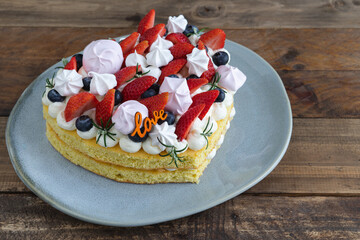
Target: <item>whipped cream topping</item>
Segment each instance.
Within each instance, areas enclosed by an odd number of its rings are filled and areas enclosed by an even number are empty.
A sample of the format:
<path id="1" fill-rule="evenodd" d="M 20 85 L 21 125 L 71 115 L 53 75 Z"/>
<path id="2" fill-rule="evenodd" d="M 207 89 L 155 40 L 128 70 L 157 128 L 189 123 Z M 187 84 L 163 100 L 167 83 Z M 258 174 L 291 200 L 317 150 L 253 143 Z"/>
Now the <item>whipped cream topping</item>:
<path id="1" fill-rule="evenodd" d="M 175 126 L 173 125 L 169 125 L 166 121 L 161 124 L 162 125 L 157 124 L 153 126 L 151 132 L 149 133 L 149 137 L 150 137 L 152 141 L 151 142 L 153 146 L 157 146 L 163 151 L 167 148 L 158 141 L 160 140 L 163 144 L 171 146 L 176 142 L 177 142 L 177 136 L 175 133 Z"/>
<path id="2" fill-rule="evenodd" d="M 96 137 L 98 132 L 98 129 L 97 128 L 93 126 L 90 130 L 84 132 L 77 129 L 77 133 L 81 138 L 86 139 L 91 139 Z"/>
<path id="3" fill-rule="evenodd" d="M 231 106 L 233 103 L 233 94 L 229 93 L 231 92 L 227 92 L 226 91 L 224 100 L 223 102 L 227 108 L 228 107 Z"/>
<path id="4" fill-rule="evenodd" d="M 185 78 L 175 78 L 165 77 L 164 81 L 160 87 L 160 89 L 159 93 L 168 92 L 169 94 L 169 98 L 167 103 L 165 107 L 165 110 L 171 111 L 175 114 L 182 114 L 186 112 L 192 103 L 192 99 L 191 98 L 189 89 Z"/>
<path id="5" fill-rule="evenodd" d="M 146 68 L 142 68 L 142 72 L 144 73 L 149 72 L 146 74 L 145 75 L 156 77 L 154 78 L 158 79 L 160 77 L 161 73 L 161 72 L 160 68 L 153 66 L 149 66 Z"/>
<path id="6" fill-rule="evenodd" d="M 90 84 L 90 93 L 98 95 L 105 95 L 108 91 L 109 90 L 113 88 L 117 85 L 117 83 L 115 75 L 111 74 L 106 74 L 108 73 L 101 74 L 91 71 L 87 74 L 91 77 L 92 77 Z"/>
<path id="7" fill-rule="evenodd" d="M 125 64 L 127 67 L 132 66 L 136 66 L 137 64 L 141 66 L 142 68 L 142 69 L 147 66 L 147 63 L 145 57 L 137 53 L 135 49 L 135 52 L 128 55 L 125 61 Z"/>
<path id="8" fill-rule="evenodd" d="M 120 134 L 115 128 L 111 128 L 109 131 L 110 133 L 114 133 L 115 135 L 111 138 L 108 136 L 104 134 L 101 134 L 101 131 L 97 131 L 96 138 L 97 139 L 98 139 L 97 145 L 98 144 L 103 147 L 110 148 L 116 146 L 119 141 L 119 134 Z"/>
<path id="9" fill-rule="evenodd" d="M 69 96 L 76 95 L 81 89 L 83 87 L 82 76 L 75 71 L 77 70 L 70 70 L 64 69 L 64 70 L 60 72 L 55 76 L 54 80 L 55 86 L 54 88 L 60 95 L 65 96 Z"/>
<path id="10" fill-rule="evenodd" d="M 235 108 L 233 107 L 230 113 L 230 118 L 233 118 L 235 116 L 236 112 Z"/>
<path id="11" fill-rule="evenodd" d="M 162 150 L 158 147 L 160 146 L 154 145 L 156 146 L 152 145 L 152 140 L 149 136 L 142 144 L 142 147 L 145 152 L 149 154 L 154 155 L 159 154 Z"/>
<path id="12" fill-rule="evenodd" d="M 152 44 L 150 48 L 150 51 L 152 51 L 157 47 L 161 49 L 168 49 L 173 46 L 173 43 L 170 41 L 163 38 L 158 35 L 157 39 Z"/>
<path id="13" fill-rule="evenodd" d="M 124 60 L 122 50 L 120 46 L 117 42 L 110 40 L 98 40 L 92 42 L 85 47 L 83 54 L 83 66 L 86 72 L 90 72 L 91 71 L 99 73 L 109 73 L 113 74 L 117 72 L 121 67 Z"/>
<path id="14" fill-rule="evenodd" d="M 48 111 L 49 115 L 53 118 L 56 118 L 57 116 L 60 112 L 65 110 L 66 106 L 67 105 L 63 102 L 54 102 L 49 105 Z"/>
<path id="15" fill-rule="evenodd" d="M 215 156 L 217 151 L 215 147 L 209 154 L 208 153 L 207 159 L 213 159 Z"/>
<path id="16" fill-rule="evenodd" d="M 173 56 L 170 51 L 171 50 L 165 49 L 163 49 L 157 46 L 155 48 L 151 48 L 153 49 L 146 55 L 147 63 L 148 65 L 152 65 L 156 67 L 161 67 L 166 65 L 171 61 L 173 60 Z"/>
<path id="17" fill-rule="evenodd" d="M 184 150 L 177 153 L 182 153 L 186 151 L 188 148 L 188 144 L 187 140 L 183 139 L 185 140 L 180 141 L 182 142 L 176 140 L 174 143 L 174 146 L 176 150 Z M 169 151 L 170 149 L 168 148 L 165 150 Z"/>
<path id="18" fill-rule="evenodd" d="M 224 141 L 224 134 L 222 134 L 219 139 L 217 143 L 217 146 L 223 145 L 222 144 Z"/>
<path id="19" fill-rule="evenodd" d="M 57 125 L 58 123 L 59 127 L 63 128 L 63 129 L 71 131 L 76 129 L 75 123 L 77 119 L 78 118 L 75 118 L 71 120 L 68 122 L 66 122 L 64 115 L 64 111 L 62 111 L 58 113 L 56 120 L 57 120 Z"/>
<path id="20" fill-rule="evenodd" d="M 139 151 L 141 149 L 142 143 L 140 142 L 134 142 L 131 140 L 130 140 L 128 136 L 123 136 L 125 137 L 120 138 L 119 144 L 121 149 L 126 152 L 130 153 L 134 153 Z"/>
<path id="21" fill-rule="evenodd" d="M 78 70 L 78 72 L 83 78 L 88 76 L 88 75 L 83 66 Z"/>
<path id="22" fill-rule="evenodd" d="M 224 103 L 222 102 L 218 103 L 214 103 L 213 106 L 213 115 L 212 115 L 216 121 L 218 121 L 224 119 L 227 115 L 227 109 Z"/>
<path id="23" fill-rule="evenodd" d="M 238 68 L 230 66 L 231 65 L 223 65 L 219 67 L 218 66 L 217 71 L 220 75 L 219 85 L 223 87 L 228 90 L 236 92 L 245 82 L 246 81 L 246 77 Z"/>
<path id="24" fill-rule="evenodd" d="M 189 74 L 194 74 L 198 76 L 199 78 L 202 74 L 202 73 L 208 70 L 209 58 L 206 54 L 206 49 L 200 50 L 197 48 L 193 48 L 192 52 L 191 53 L 186 55 L 187 57 L 187 61 L 186 65 L 188 68 Z"/>
<path id="25" fill-rule="evenodd" d="M 200 38 L 200 36 L 196 34 L 192 34 L 192 35 L 188 37 L 189 40 L 193 46 L 196 46 Z"/>
<path id="26" fill-rule="evenodd" d="M 46 88 L 44 93 L 42 97 L 42 103 L 45 105 L 49 106 L 52 102 L 48 99 L 47 94 L 48 96 L 48 92 L 52 89 Z"/>
<path id="27" fill-rule="evenodd" d="M 189 143 L 189 148 L 195 151 L 199 150 L 205 147 L 207 143 L 205 137 L 200 134 L 202 134 L 202 130 L 197 128 L 190 131 L 187 137 L 188 145 Z"/>
<path id="28" fill-rule="evenodd" d="M 140 112 L 142 116 L 142 120 L 149 116 L 148 115 L 148 110 L 146 106 L 135 100 L 130 100 L 121 104 L 116 110 L 112 117 L 112 122 L 115 123 L 114 127 L 123 134 L 129 134 L 133 132 L 135 128 L 135 113 Z"/>
<path id="29" fill-rule="evenodd" d="M 178 15 L 180 16 L 169 16 L 168 22 L 166 26 L 170 34 L 171 33 L 175 33 L 179 32 L 181 33 L 185 30 L 188 23 L 188 22 L 183 15 Z"/>

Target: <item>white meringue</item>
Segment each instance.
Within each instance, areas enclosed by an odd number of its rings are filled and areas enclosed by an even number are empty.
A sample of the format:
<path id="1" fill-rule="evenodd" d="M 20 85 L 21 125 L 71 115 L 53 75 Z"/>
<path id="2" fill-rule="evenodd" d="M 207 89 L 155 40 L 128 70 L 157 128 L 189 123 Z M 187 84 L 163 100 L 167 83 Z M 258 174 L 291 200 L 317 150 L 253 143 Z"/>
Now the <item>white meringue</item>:
<path id="1" fill-rule="evenodd" d="M 172 112 L 176 115 L 177 114 L 182 114 L 186 112 L 192 103 L 192 101 L 186 79 L 184 78 L 175 78 L 165 77 L 164 81 L 160 87 L 159 93 L 168 92 L 169 94 L 169 98 L 167 103 L 164 109 Z"/>
<path id="2" fill-rule="evenodd" d="M 161 72 L 160 68 L 153 66 L 149 66 L 146 68 L 142 68 L 142 72 L 144 73 L 148 72 L 148 73 L 144 75 L 151 76 L 152 76 L 156 78 L 156 79 L 160 79 L 159 78 L 161 74 Z"/>
<path id="3" fill-rule="evenodd" d="M 98 95 L 105 95 L 110 89 L 114 88 L 117 84 L 116 78 L 115 75 L 111 74 L 100 74 L 92 71 L 87 74 L 91 77 L 92 77 L 90 84 L 90 93 Z"/>
<path id="4" fill-rule="evenodd" d="M 152 51 L 157 47 L 161 49 L 168 49 L 173 46 L 173 43 L 170 41 L 163 38 L 159 35 L 158 35 L 157 39 L 152 44 L 150 48 L 150 51 Z"/>
<path id="5" fill-rule="evenodd" d="M 60 95 L 65 96 L 69 96 L 76 95 L 80 91 L 83 86 L 82 76 L 75 71 L 77 70 L 67 70 L 65 69 L 55 76 L 54 80 L 55 86 L 54 88 Z"/>
<path id="6" fill-rule="evenodd" d="M 78 72 L 81 76 L 82 75 L 83 78 L 88 76 L 88 75 L 83 66 L 78 70 Z"/>
<path id="7" fill-rule="evenodd" d="M 153 147 L 154 146 L 158 146 L 163 152 L 166 148 L 163 144 L 170 146 L 173 146 L 176 141 L 177 137 L 175 133 L 175 126 L 173 125 L 169 125 L 166 121 L 161 124 L 162 125 L 157 124 L 153 126 L 151 132 L 149 133 L 149 137 L 151 138 Z M 161 143 L 159 141 L 160 139 Z"/>
<path id="8" fill-rule="evenodd" d="M 174 16 L 169 16 L 168 22 L 166 26 L 170 34 L 171 33 L 175 33 L 179 32 L 181 33 L 185 30 L 188 23 L 188 22 L 183 15 L 180 15 L 176 17 Z"/>
<path id="9" fill-rule="evenodd" d="M 218 66 L 217 71 L 220 75 L 221 76 L 218 84 L 228 90 L 236 92 L 245 82 L 246 81 L 246 77 L 238 68 L 230 66 L 231 65 L 223 65 L 219 67 Z"/>
<path id="10" fill-rule="evenodd" d="M 158 46 L 154 48 L 146 55 L 147 63 L 149 65 L 151 65 L 157 67 L 161 67 L 166 65 L 171 61 L 173 60 L 173 56 L 170 51 L 171 50 L 166 49 L 162 49 Z"/>
<path id="11" fill-rule="evenodd" d="M 187 57 L 187 61 L 186 66 L 187 66 L 189 70 L 189 74 L 194 74 L 198 76 L 199 78 L 202 74 L 202 73 L 208 70 L 209 58 L 206 54 L 206 49 L 200 50 L 198 48 L 194 48 L 191 53 L 186 55 Z"/>
<path id="12" fill-rule="evenodd" d="M 200 38 L 200 36 L 196 34 L 192 34 L 192 35 L 188 37 L 188 38 L 193 46 L 196 46 Z"/>
<path id="13" fill-rule="evenodd" d="M 135 49 L 135 52 L 128 55 L 125 61 L 125 64 L 127 67 L 132 66 L 137 66 L 137 64 L 141 66 L 142 68 L 147 67 L 147 65 L 145 57 L 139 54 L 138 55 Z"/>
<path id="14" fill-rule="evenodd" d="M 133 132 L 135 128 L 135 113 L 140 112 L 142 116 L 142 120 L 149 116 L 148 115 L 148 110 L 146 106 L 135 100 L 130 100 L 123 103 L 119 106 L 115 112 L 112 117 L 112 122 L 115 123 L 114 127 L 121 133 L 126 135 L 129 134 Z"/>

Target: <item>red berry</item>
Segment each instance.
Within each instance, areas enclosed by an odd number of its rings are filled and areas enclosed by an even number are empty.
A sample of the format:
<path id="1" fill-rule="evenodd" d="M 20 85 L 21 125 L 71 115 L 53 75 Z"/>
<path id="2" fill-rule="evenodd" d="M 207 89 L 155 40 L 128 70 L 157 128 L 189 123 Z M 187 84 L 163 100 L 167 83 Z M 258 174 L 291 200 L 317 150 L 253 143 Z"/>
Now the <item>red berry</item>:
<path id="1" fill-rule="evenodd" d="M 134 53 L 136 50 L 137 54 L 143 55 L 142 54 L 147 50 L 149 46 L 149 44 L 147 40 L 145 40 L 141 42 L 135 46 L 135 48 L 129 53 Z"/>
<path id="2" fill-rule="evenodd" d="M 120 47 L 121 45 L 122 51 L 124 56 L 129 54 L 129 52 L 133 49 L 140 34 L 136 32 L 134 32 L 126 38 L 120 42 Z"/>
<path id="3" fill-rule="evenodd" d="M 190 92 L 191 95 L 193 93 L 202 86 L 208 83 L 208 80 L 204 78 L 195 78 L 193 79 L 188 79 L 187 82 Z"/>
<path id="4" fill-rule="evenodd" d="M 153 27 L 149 29 L 141 35 L 140 40 L 140 42 L 146 40 L 148 41 L 149 45 L 150 47 L 153 43 L 157 38 L 159 34 L 161 38 L 165 33 L 166 32 L 165 25 L 165 24 L 158 24 Z"/>
<path id="5" fill-rule="evenodd" d="M 208 79 L 209 83 L 211 81 L 216 72 L 212 62 L 210 58 L 209 60 L 208 66 L 208 70 L 204 72 L 203 73 L 201 76 L 201 78 L 205 78 Z"/>
<path id="6" fill-rule="evenodd" d="M 114 106 L 115 104 L 115 89 L 110 89 L 105 95 L 103 100 L 97 104 L 96 109 L 96 121 L 100 126 L 105 127 L 107 124 L 112 115 Z"/>
<path id="7" fill-rule="evenodd" d="M 77 70 L 77 65 L 76 58 L 74 55 L 70 60 L 65 66 L 64 69 L 71 70 Z"/>
<path id="8" fill-rule="evenodd" d="M 186 59 L 175 59 L 168 63 L 169 64 L 161 68 L 161 72 L 162 71 L 158 81 L 158 84 L 161 85 L 165 77 L 173 74 L 177 74 L 185 65 L 187 61 Z"/>
<path id="9" fill-rule="evenodd" d="M 145 92 L 151 85 L 155 83 L 156 79 L 155 77 L 149 76 L 144 76 L 134 80 L 124 87 L 123 92 L 122 90 L 123 100 L 124 102 L 128 100 L 137 100 L 139 97 L 140 99 L 141 94 Z"/>
<path id="10" fill-rule="evenodd" d="M 94 95 L 88 92 L 81 92 L 76 95 L 72 96 L 69 100 L 64 111 L 64 115 L 66 122 L 68 122 L 73 119 L 80 116 L 86 111 L 97 106 L 98 102 L 98 101 Z"/>
<path id="11" fill-rule="evenodd" d="M 219 95 L 219 91 L 217 90 L 211 90 L 209 91 L 197 94 L 192 98 L 193 102 L 189 108 L 203 104 L 205 104 L 205 106 L 203 110 L 199 116 L 199 119 L 202 120 L 205 116 L 208 111 L 218 96 Z"/>
<path id="12" fill-rule="evenodd" d="M 187 36 L 182 33 L 172 33 L 168 35 L 167 35 L 165 39 L 171 41 L 174 45 L 180 43 L 189 43 L 189 44 L 191 43 Z"/>
<path id="13" fill-rule="evenodd" d="M 188 43 L 177 43 L 169 49 L 174 58 L 175 59 L 182 58 L 186 58 L 186 55 L 191 53 L 194 47 L 192 44 Z"/>
<path id="14" fill-rule="evenodd" d="M 176 125 L 176 128 L 175 133 L 178 137 L 179 141 L 181 141 L 186 138 L 190 130 L 192 125 L 196 119 L 203 110 L 205 106 L 205 104 L 201 104 L 193 107 L 190 107 L 180 118 Z"/>
<path id="15" fill-rule="evenodd" d="M 153 9 L 151 9 L 143 18 L 139 23 L 137 32 L 142 35 L 144 33 L 149 29 L 153 27 L 154 26 L 155 16 L 155 10 Z"/>
<path id="16" fill-rule="evenodd" d="M 205 33 L 200 36 L 200 40 L 207 46 L 214 50 L 216 50 L 224 47 L 225 43 L 226 35 L 224 31 L 220 29 L 214 29 L 210 31 Z"/>
<path id="17" fill-rule="evenodd" d="M 149 113 L 149 118 L 153 118 L 154 117 L 153 112 L 155 111 L 159 111 L 164 109 L 166 104 L 167 104 L 169 96 L 169 92 L 165 92 L 151 97 L 140 100 L 140 103 L 144 104 L 148 109 Z"/>
<path id="18" fill-rule="evenodd" d="M 204 44 L 200 39 L 197 44 L 197 46 L 199 50 L 203 50 L 206 49 Z"/>
<path id="19" fill-rule="evenodd" d="M 128 81 L 133 78 L 136 74 L 136 66 L 129 66 L 131 67 L 127 67 L 123 68 L 114 74 L 116 78 L 117 82 L 117 84 L 116 88 L 117 88 L 127 81 Z M 138 71 L 142 70 L 141 69 L 141 66 L 138 66 Z"/>

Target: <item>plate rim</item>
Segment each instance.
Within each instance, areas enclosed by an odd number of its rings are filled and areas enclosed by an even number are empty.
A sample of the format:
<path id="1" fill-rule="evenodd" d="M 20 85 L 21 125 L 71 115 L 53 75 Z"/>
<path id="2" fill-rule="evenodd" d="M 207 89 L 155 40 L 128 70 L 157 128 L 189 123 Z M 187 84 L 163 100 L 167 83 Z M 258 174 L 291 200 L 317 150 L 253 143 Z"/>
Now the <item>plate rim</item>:
<path id="1" fill-rule="evenodd" d="M 15 111 L 19 106 L 24 98 L 28 95 L 32 86 L 41 79 L 44 74 L 47 73 L 61 62 L 58 62 L 48 68 L 32 81 L 19 97 L 10 114 L 6 125 L 5 136 L 6 144 L 11 162 L 16 173 L 20 179 L 25 185 L 28 188 L 38 197 L 56 209 L 70 216 L 86 222 L 102 225 L 121 227 L 133 227 L 150 225 L 169 221 L 185 217 L 204 211 L 227 201 L 237 196 L 246 191 L 264 179 L 268 175 L 269 175 L 282 159 L 288 148 L 290 142 L 293 126 L 293 122 L 291 104 L 284 85 L 280 77 L 273 67 L 257 53 L 246 47 L 240 44 L 230 40 L 226 40 L 226 41 L 236 45 L 248 53 L 256 56 L 262 64 L 267 65 L 276 78 L 276 79 L 280 84 L 282 93 L 284 94 L 287 108 L 289 127 L 287 130 L 286 140 L 281 151 L 268 168 L 246 185 L 238 189 L 199 208 L 195 211 L 191 210 L 183 211 L 179 214 L 174 214 L 173 216 L 167 217 L 154 218 L 153 220 L 133 222 L 115 221 L 108 221 L 84 215 L 77 212 L 74 212 L 64 206 L 58 201 L 50 197 L 44 192 L 39 189 L 32 183 L 31 179 L 27 179 L 21 167 L 19 166 L 17 157 L 13 145 L 12 147 L 10 132 L 10 126 L 14 117 Z M 119 37 L 116 39 L 118 39 L 127 35 Z"/>

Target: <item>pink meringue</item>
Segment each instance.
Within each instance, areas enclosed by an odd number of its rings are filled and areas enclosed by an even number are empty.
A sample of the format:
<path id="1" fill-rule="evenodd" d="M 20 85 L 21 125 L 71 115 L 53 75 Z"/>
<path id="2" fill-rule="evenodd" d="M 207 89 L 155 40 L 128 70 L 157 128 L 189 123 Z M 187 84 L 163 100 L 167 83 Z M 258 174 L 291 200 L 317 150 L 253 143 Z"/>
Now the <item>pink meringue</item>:
<path id="1" fill-rule="evenodd" d="M 85 47 L 83 55 L 83 65 L 86 72 L 90 72 L 91 71 L 99 73 L 110 73 L 112 74 L 117 72 L 121 67 L 124 60 L 122 50 L 120 46 L 117 42 L 110 40 L 98 40 L 92 42 Z"/>
<path id="2" fill-rule="evenodd" d="M 175 114 L 182 114 L 186 112 L 192 103 L 192 101 L 186 79 L 184 78 L 177 78 L 165 77 L 165 78 L 160 88 L 159 93 L 168 92 L 169 94 L 169 98 L 167 103 L 165 107 L 165 110 L 171 111 Z"/>
<path id="3" fill-rule="evenodd" d="M 237 68 L 229 65 L 223 65 L 219 67 L 218 67 L 216 71 L 221 75 L 220 79 L 218 84 L 228 90 L 235 92 L 244 84 L 246 80 L 246 76 Z"/>
<path id="4" fill-rule="evenodd" d="M 206 50 L 199 50 L 198 48 L 194 48 L 191 53 L 186 55 L 187 57 L 187 61 L 186 65 L 188 68 L 189 74 L 194 74 L 198 76 L 199 78 L 202 74 L 202 73 L 208 70 L 208 64 L 210 60 L 206 53 Z"/>
<path id="5" fill-rule="evenodd" d="M 81 89 L 83 87 L 82 76 L 75 71 L 77 70 L 69 70 L 65 69 L 63 70 L 58 72 L 58 73 L 54 79 L 55 86 L 54 88 L 60 95 L 65 96 L 71 96 L 77 94 Z"/>
<path id="6" fill-rule="evenodd" d="M 130 100 L 121 104 L 116 110 L 112 117 L 112 122 L 115 123 L 114 127 L 123 134 L 127 135 L 133 132 L 135 128 L 135 113 L 140 112 L 142 116 L 142 120 L 149 116 L 148 115 L 148 110 L 146 106 L 135 100 Z"/>

